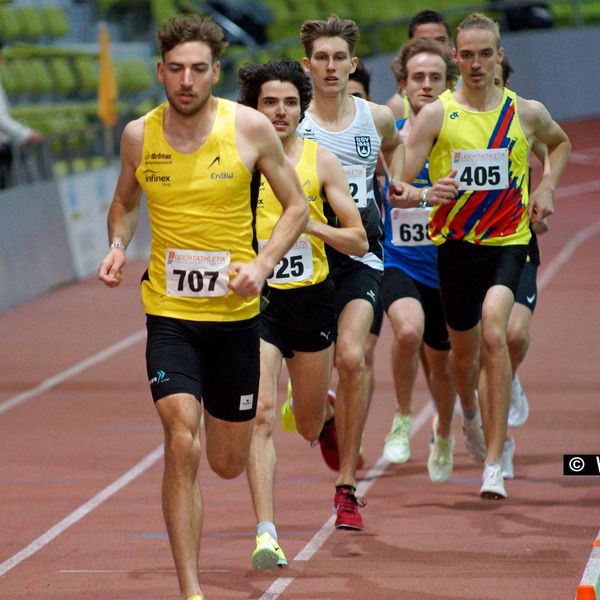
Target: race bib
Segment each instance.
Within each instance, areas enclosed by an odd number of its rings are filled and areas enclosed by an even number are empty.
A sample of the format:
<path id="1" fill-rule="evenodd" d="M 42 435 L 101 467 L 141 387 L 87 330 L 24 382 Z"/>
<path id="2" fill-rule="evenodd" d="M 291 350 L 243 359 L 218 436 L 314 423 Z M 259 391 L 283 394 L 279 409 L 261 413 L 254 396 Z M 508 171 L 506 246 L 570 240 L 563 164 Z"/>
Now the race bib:
<path id="1" fill-rule="evenodd" d="M 266 280 L 270 283 L 282 284 L 302 281 L 306 281 L 312 277 L 313 271 L 312 249 L 310 237 L 302 235 L 279 262 L 276 266 L 272 275 Z M 259 240 L 259 247 L 261 249 L 266 245 L 267 240 Z"/>
<path id="2" fill-rule="evenodd" d="M 431 245 L 432 241 L 427 236 L 427 231 L 430 208 L 416 208 L 400 209 L 396 208 L 392 209 L 391 214 L 392 244 L 396 246 L 420 246 Z"/>
<path id="3" fill-rule="evenodd" d="M 186 250 L 168 248 L 166 252 L 165 267 L 167 292 L 167 296 L 200 297 L 214 297 L 225 296 L 228 292 L 230 256 L 230 252 L 220 251 Z"/>
<path id="4" fill-rule="evenodd" d="M 343 166 L 344 171 L 346 174 L 348 181 L 351 195 L 358 209 L 359 208 L 367 208 L 367 190 L 366 167 L 363 165 L 352 165 L 350 166 Z"/>
<path id="5" fill-rule="evenodd" d="M 457 171 L 458 190 L 496 190 L 508 188 L 508 177 L 509 165 L 507 148 L 499 148 L 495 149 L 471 150 L 452 150 L 452 169 Z"/>

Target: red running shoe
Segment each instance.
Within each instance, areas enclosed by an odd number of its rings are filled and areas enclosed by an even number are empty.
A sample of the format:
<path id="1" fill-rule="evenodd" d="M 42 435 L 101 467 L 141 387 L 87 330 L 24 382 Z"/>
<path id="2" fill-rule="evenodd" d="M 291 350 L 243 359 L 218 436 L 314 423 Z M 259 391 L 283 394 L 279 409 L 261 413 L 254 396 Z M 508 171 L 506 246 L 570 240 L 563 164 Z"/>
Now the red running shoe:
<path id="1" fill-rule="evenodd" d="M 366 503 L 363 498 L 357 498 L 352 488 L 348 487 L 336 488 L 336 493 L 334 497 L 334 507 L 337 513 L 337 517 L 335 523 L 335 528 L 342 529 L 355 530 L 360 531 L 364 527 L 362 519 L 358 509 L 364 507 Z"/>
<path id="2" fill-rule="evenodd" d="M 319 436 L 319 444 L 323 458 L 328 467 L 335 471 L 340 471 L 340 464 L 339 451 L 337 437 L 337 432 L 334 417 L 325 422 L 322 430 Z M 333 406 L 335 406 L 335 393 L 331 390 L 328 391 L 328 402 Z"/>

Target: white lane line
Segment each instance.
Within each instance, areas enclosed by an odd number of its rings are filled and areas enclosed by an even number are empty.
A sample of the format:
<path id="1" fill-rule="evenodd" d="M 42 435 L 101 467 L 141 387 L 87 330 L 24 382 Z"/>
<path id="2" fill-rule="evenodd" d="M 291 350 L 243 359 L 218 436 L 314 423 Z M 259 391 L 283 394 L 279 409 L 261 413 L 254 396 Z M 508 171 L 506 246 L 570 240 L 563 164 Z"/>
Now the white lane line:
<path id="1" fill-rule="evenodd" d="M 600 219 L 580 231 L 571 238 L 563 247 L 560 251 L 540 274 L 538 278 L 538 289 L 542 290 L 551 281 L 562 266 L 569 261 L 576 250 L 587 240 L 600 232 Z"/>
<path id="2" fill-rule="evenodd" d="M 0 577 L 44 547 L 70 527 L 83 518 L 157 462 L 163 455 L 163 444 L 157 447 L 133 467 L 120 477 L 43 534 L 27 546 L 0 564 Z"/>
<path id="3" fill-rule="evenodd" d="M 600 191 L 600 178 L 588 181 L 559 187 L 554 196 L 554 199 L 567 199 L 573 197 Z"/>
<path id="4" fill-rule="evenodd" d="M 578 232 L 561 250 L 550 262 L 538 278 L 538 287 L 540 291 L 546 287 L 565 263 L 569 260 L 578 247 L 591 237 L 600 232 L 600 220 Z M 301 551 L 292 560 L 309 560 L 327 540 L 334 531 L 335 515 L 332 515 Z M 389 463 L 381 456 L 374 466 L 357 488 L 357 495 L 364 496 L 370 488 L 383 473 Z M 294 577 L 279 577 L 258 600 L 276 600 L 290 584 L 294 581 Z M 415 419 L 411 433 L 411 437 L 425 424 L 432 413 L 431 403 L 428 403 L 420 412 Z M 572 189 L 570 195 L 589 192 L 590 190 L 581 186 L 570 186 Z M 594 184 L 600 189 L 600 180 L 595 180 Z M 589 562 L 595 567 L 592 555 Z"/>
<path id="5" fill-rule="evenodd" d="M 38 386 L 22 392 L 0 403 L 0 414 L 1 414 L 47 391 L 65 381 L 96 365 L 138 342 L 144 339 L 146 334 L 146 330 L 140 330 L 92 356 L 77 363 L 71 367 L 52 376 L 41 382 Z"/>
<path id="6" fill-rule="evenodd" d="M 335 515 L 332 515 L 301 551 L 294 557 L 293 561 L 309 561 L 314 555 L 327 540 L 334 530 Z M 381 476 L 390 464 L 381 456 L 357 487 L 357 495 L 364 497 L 372 486 Z M 294 581 L 295 577 L 278 577 L 258 600 L 276 600 L 290 584 Z M 410 434 L 411 439 L 419 430 L 422 426 L 428 422 L 433 413 L 432 403 L 428 402 L 414 419 Z"/>

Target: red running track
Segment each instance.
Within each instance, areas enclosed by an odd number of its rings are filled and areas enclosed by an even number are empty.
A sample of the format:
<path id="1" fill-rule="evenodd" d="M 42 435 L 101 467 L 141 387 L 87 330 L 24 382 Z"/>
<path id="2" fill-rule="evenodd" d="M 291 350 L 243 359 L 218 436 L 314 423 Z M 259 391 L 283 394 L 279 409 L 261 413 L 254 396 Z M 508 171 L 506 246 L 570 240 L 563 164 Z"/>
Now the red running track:
<path id="1" fill-rule="evenodd" d="M 257 574 L 250 569 L 255 525 L 245 477 L 223 482 L 211 473 L 204 461 L 199 472 L 206 503 L 201 572 L 206 600 L 273 599 L 466 600 L 573 599 L 600 526 L 600 479 L 562 476 L 562 454 L 600 453 L 600 369 L 599 324 L 600 190 L 600 121 L 584 121 L 566 126 L 574 144 L 573 160 L 559 188 L 550 233 L 541 238 L 543 264 L 540 274 L 540 296 L 532 328 L 532 346 L 520 374 L 532 408 L 527 425 L 516 431 L 515 480 L 508 483 L 509 499 L 501 503 L 478 498 L 481 468 L 467 458 L 456 421 L 457 446 L 453 476 L 439 487 L 429 482 L 426 469 L 430 420 L 427 396 L 421 378 L 415 392 L 415 426 L 409 463 L 390 467 L 379 459 L 395 406 L 389 362 L 390 330 L 386 323 L 377 350 L 376 389 L 364 438 L 368 459 L 360 489 L 369 503 L 363 511 L 366 528 L 360 533 L 334 531 L 331 516 L 334 476 L 324 465 L 318 452 L 295 435 L 276 432 L 279 455 L 277 518 L 280 541 L 291 563 L 287 570 Z M 113 291 L 92 280 L 65 287 L 0 315 L 0 334 L 3 340 L 0 386 L 0 597 L 9 599 L 80 600 L 161 600 L 178 598 L 176 579 L 160 510 L 161 430 L 147 387 L 143 355 L 144 322 L 136 286 L 144 266 L 132 263 L 124 287 Z"/>

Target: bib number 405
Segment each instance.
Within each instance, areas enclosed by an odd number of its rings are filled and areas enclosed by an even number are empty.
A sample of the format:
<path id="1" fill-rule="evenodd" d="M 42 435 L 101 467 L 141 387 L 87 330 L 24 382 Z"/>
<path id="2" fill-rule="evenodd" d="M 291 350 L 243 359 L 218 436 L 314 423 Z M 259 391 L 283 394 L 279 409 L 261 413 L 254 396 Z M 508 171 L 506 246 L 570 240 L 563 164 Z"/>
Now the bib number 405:
<path id="1" fill-rule="evenodd" d="M 501 174 L 499 166 L 490 165 L 492 166 L 479 166 L 473 167 L 469 166 L 465 167 L 461 174 L 459 181 L 469 188 L 478 187 L 497 186 L 500 182 Z"/>

